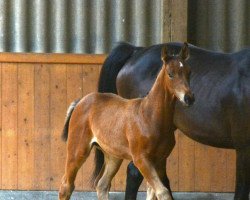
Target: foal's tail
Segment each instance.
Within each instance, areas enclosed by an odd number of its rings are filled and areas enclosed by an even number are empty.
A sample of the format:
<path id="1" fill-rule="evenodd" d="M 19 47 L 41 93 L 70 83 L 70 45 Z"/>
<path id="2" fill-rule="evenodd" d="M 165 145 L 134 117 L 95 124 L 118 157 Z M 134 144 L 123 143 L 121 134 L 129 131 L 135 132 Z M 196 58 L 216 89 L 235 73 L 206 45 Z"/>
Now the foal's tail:
<path id="1" fill-rule="evenodd" d="M 102 67 L 100 74 L 98 85 L 98 92 L 107 93 L 113 93 L 117 94 L 116 83 L 116 79 L 119 72 L 128 60 L 137 50 L 141 48 L 142 47 L 136 47 L 130 44 L 123 42 L 121 42 L 114 48 L 106 59 Z M 95 168 L 93 173 L 92 180 L 94 181 L 99 174 L 104 163 L 104 156 L 101 150 L 100 150 L 96 148 L 95 151 Z"/>
<path id="2" fill-rule="evenodd" d="M 80 99 L 73 101 L 70 105 L 67 111 L 67 113 L 65 123 L 62 134 L 62 136 L 61 136 L 63 141 L 67 141 L 68 135 L 68 131 L 70 119 L 73 112 L 77 104 L 80 100 Z"/>

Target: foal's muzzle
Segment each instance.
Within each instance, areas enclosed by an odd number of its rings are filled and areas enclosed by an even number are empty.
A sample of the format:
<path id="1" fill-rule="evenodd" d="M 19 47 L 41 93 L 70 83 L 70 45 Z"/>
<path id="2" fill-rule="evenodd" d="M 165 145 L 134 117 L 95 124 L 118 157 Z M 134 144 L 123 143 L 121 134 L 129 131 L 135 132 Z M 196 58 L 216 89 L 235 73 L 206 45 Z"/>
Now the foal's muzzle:
<path id="1" fill-rule="evenodd" d="M 186 105 L 191 106 L 194 102 L 195 101 L 194 94 L 185 94 L 184 99 L 184 103 L 185 101 Z"/>

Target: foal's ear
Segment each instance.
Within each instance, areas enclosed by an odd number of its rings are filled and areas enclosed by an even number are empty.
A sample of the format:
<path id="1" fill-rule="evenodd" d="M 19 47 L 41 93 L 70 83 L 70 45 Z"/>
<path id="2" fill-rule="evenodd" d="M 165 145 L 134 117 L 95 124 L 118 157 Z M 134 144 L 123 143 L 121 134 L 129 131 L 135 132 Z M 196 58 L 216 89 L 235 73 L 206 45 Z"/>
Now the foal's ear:
<path id="1" fill-rule="evenodd" d="M 184 45 L 183 45 L 179 55 L 183 60 L 187 60 L 189 57 L 189 52 L 188 43 L 186 42 L 185 41 Z"/>
<path id="2" fill-rule="evenodd" d="M 161 53 L 161 58 L 164 64 L 165 63 L 166 63 L 168 57 L 167 52 L 167 47 L 165 44 L 162 48 Z"/>

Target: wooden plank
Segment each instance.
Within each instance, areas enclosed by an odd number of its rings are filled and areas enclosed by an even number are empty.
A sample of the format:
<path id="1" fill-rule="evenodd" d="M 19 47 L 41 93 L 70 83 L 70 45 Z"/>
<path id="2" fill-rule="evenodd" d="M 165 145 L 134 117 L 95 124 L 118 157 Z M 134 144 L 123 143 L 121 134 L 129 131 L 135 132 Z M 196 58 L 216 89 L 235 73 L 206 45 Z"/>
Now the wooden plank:
<path id="1" fill-rule="evenodd" d="M 59 63 L 64 64 L 94 64 L 92 65 L 102 64 L 106 58 L 106 55 L 102 54 L 97 55 L 89 54 L 71 54 L 51 53 L 7 53 L 3 52 L 5 53 L 0 53 L 0 62 L 3 62 L 8 63 L 6 62 L 15 63 L 37 63 L 42 64 L 46 63 L 55 64 Z"/>
<path id="2" fill-rule="evenodd" d="M 35 117 L 34 128 L 35 128 L 34 135 L 34 175 L 33 179 L 34 183 L 33 188 L 36 190 L 49 190 L 50 188 L 50 129 L 50 67 L 47 65 L 36 64 L 34 67 L 35 73 L 34 77 L 35 99 L 34 106 L 35 108 L 34 113 Z"/>
<path id="3" fill-rule="evenodd" d="M 82 98 L 82 66 L 80 65 L 67 65 L 67 106 L 69 106 L 71 102 L 77 99 Z M 75 190 L 82 190 L 83 188 L 83 173 L 82 169 L 80 169 L 77 175 L 77 177 L 75 183 Z M 66 147 L 66 144 L 65 145 Z"/>
<path id="4" fill-rule="evenodd" d="M 0 188 L 2 188 L 2 86 L 3 88 L 2 83 L 2 65 L 0 62 Z"/>
<path id="5" fill-rule="evenodd" d="M 162 29 L 161 38 L 162 42 L 178 41 L 183 42 L 187 40 L 187 23 L 188 1 L 186 0 L 165 0 L 163 1 L 162 2 Z"/>
<path id="6" fill-rule="evenodd" d="M 163 43 L 172 41 L 172 28 L 171 24 L 172 12 L 172 0 L 166 0 L 162 1 L 162 11 L 161 9 L 162 17 L 162 25 L 161 38 L 161 42 Z"/>
<path id="7" fill-rule="evenodd" d="M 2 64 L 2 160 L 4 160 L 4 165 L 2 165 L 2 189 L 17 189 L 17 64 Z"/>
<path id="8" fill-rule="evenodd" d="M 173 150 L 170 155 L 170 156 L 167 160 L 167 172 L 170 183 L 170 188 L 171 186 L 172 191 L 179 191 L 179 143 L 180 131 L 176 131 L 175 134 L 176 144 Z"/>
<path id="9" fill-rule="evenodd" d="M 93 65 L 95 66 L 89 65 L 83 65 L 82 68 L 82 80 L 83 96 L 84 96 L 92 92 L 96 92 L 97 90 L 97 84 L 99 76 L 101 66 L 99 65 Z M 94 159 L 94 151 L 92 151 L 89 157 L 82 167 L 83 179 L 82 178 L 83 184 L 83 190 L 86 191 L 95 191 L 90 181 L 92 176 L 92 174 L 94 167 L 93 163 Z M 113 186 L 112 189 L 113 191 Z"/>
<path id="10" fill-rule="evenodd" d="M 211 160 L 210 156 L 210 152 L 209 147 L 198 143 L 195 143 L 195 185 L 195 191 L 200 192 L 210 192 L 211 190 L 210 184 L 211 182 L 211 178 L 210 169 L 211 171 L 210 164 L 210 160 Z"/>
<path id="11" fill-rule="evenodd" d="M 100 65 L 83 65 L 83 77 L 82 75 L 83 83 L 83 96 L 84 96 L 92 92 L 97 92 L 97 87 L 99 75 L 101 67 Z"/>
<path id="12" fill-rule="evenodd" d="M 211 168 L 210 166 L 211 172 L 211 192 L 224 192 L 226 191 L 227 183 L 227 151 L 223 149 L 215 148 L 210 148 L 211 156 Z"/>
<path id="13" fill-rule="evenodd" d="M 236 174 L 236 154 L 235 150 L 227 150 L 227 156 L 226 154 L 227 163 L 227 167 L 226 172 L 227 174 L 226 183 L 227 181 L 226 190 L 225 192 L 234 192 L 235 188 Z"/>
<path id="14" fill-rule="evenodd" d="M 187 41 L 187 30 L 188 6 L 188 0 L 175 0 L 173 1 L 172 2 L 172 12 L 171 21 L 172 21 L 171 25 L 172 29 L 171 33 L 172 35 L 172 40 L 170 41 L 178 41 L 183 42 Z"/>
<path id="15" fill-rule="evenodd" d="M 59 184 L 60 186 L 61 179 L 64 173 L 64 164 L 66 156 L 66 150 L 65 145 L 61 139 L 61 134 L 63 129 L 65 118 L 67 108 L 67 104 L 66 71 L 66 65 L 50 65 L 50 83 L 51 81 L 50 90 L 50 112 L 51 130 L 51 134 L 50 163 L 51 177 L 50 182 L 52 190 L 58 190 Z"/>
<path id="16" fill-rule="evenodd" d="M 33 136 L 34 130 L 34 69 L 33 65 L 27 64 L 19 64 L 18 67 L 18 178 L 18 190 L 25 190 L 32 189 L 33 185 L 33 178 L 32 180 L 34 169 L 34 134 Z"/>
<path id="17" fill-rule="evenodd" d="M 178 148 L 179 146 L 179 191 L 194 191 L 194 181 L 195 173 L 194 169 L 195 163 L 194 154 L 195 156 L 194 148 L 195 142 L 187 137 L 182 133 L 180 133 L 179 138 L 179 143 Z"/>

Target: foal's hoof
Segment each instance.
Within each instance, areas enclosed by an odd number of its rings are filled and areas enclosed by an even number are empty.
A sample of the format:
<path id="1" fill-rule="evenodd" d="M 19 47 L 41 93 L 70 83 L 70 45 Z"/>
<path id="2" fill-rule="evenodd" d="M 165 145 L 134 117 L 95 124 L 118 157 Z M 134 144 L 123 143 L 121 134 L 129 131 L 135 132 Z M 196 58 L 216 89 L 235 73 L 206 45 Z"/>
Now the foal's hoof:
<path id="1" fill-rule="evenodd" d="M 164 191 L 156 195 L 158 199 L 159 200 L 173 200 L 173 198 L 171 196 L 169 191 L 167 190 L 165 191 Z"/>

